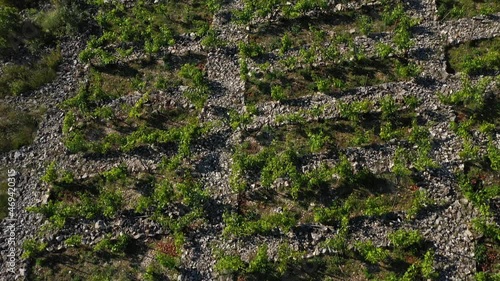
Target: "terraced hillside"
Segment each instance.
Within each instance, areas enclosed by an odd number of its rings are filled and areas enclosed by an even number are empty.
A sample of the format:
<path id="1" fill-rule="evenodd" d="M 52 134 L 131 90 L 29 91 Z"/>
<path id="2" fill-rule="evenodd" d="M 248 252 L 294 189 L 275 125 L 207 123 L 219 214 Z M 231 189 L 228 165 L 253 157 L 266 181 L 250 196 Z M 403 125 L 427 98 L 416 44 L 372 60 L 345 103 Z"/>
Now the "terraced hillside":
<path id="1" fill-rule="evenodd" d="M 383 0 L 379 1 L 277 0 L 150 0 L 22 1 L 0 0 L 0 105 L 2 133 L 0 137 L 0 216 L 2 220 L 0 280 L 407 280 L 499 280 L 500 271 L 500 3 L 496 0 Z"/>

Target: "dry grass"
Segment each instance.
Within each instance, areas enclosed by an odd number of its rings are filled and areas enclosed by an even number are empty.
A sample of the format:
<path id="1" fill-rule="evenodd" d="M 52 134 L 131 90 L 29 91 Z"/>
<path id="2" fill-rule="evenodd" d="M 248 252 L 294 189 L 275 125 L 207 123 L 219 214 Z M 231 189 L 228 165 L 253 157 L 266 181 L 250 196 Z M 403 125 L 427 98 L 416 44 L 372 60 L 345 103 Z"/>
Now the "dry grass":
<path id="1" fill-rule="evenodd" d="M 31 144 L 34 138 L 34 135 L 37 129 L 40 116 L 40 111 L 35 111 L 28 113 L 19 114 L 19 111 L 15 108 L 5 105 L 0 105 L 0 128 L 2 132 L 0 136 L 0 152 L 5 152 L 19 148 L 22 146 Z"/>

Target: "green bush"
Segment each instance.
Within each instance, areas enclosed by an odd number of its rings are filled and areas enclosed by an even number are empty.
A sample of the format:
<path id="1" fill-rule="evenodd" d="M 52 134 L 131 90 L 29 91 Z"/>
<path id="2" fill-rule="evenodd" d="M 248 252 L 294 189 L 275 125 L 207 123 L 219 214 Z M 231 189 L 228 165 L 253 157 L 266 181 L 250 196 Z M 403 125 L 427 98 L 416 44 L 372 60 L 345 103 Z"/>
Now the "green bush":
<path id="1" fill-rule="evenodd" d="M 410 218 L 414 218 L 420 214 L 425 208 L 430 207 L 433 203 L 434 205 L 434 201 L 428 197 L 427 193 L 423 190 L 419 190 L 414 193 L 414 198 L 413 198 L 411 206 L 409 210 L 407 210 L 407 217 Z"/>
<path id="2" fill-rule="evenodd" d="M 395 117 L 397 112 L 398 112 L 399 108 L 394 99 L 391 95 L 386 95 L 388 96 L 384 96 L 381 100 L 381 103 L 382 119 L 387 120 L 387 119 L 391 119 Z"/>
<path id="3" fill-rule="evenodd" d="M 279 85 L 276 85 L 271 88 L 271 97 L 275 100 L 279 101 L 284 100 L 287 96 L 284 89 Z"/>
<path id="4" fill-rule="evenodd" d="M 496 171 L 500 171 L 500 149 L 496 146 L 492 140 L 491 139 L 488 143 L 487 148 L 487 152 L 488 158 L 490 161 L 490 166 L 492 170 Z"/>
<path id="5" fill-rule="evenodd" d="M 370 263 L 375 264 L 385 261 L 389 256 L 389 252 L 386 250 L 375 246 L 372 241 L 368 241 L 364 242 L 359 242 L 355 243 L 354 247 L 361 255 L 364 259 Z"/>
<path id="6" fill-rule="evenodd" d="M 367 35 L 372 32 L 373 26 L 372 19 L 368 16 L 364 15 L 361 15 L 358 19 L 357 24 L 359 29 L 363 35 Z"/>
<path id="7" fill-rule="evenodd" d="M 47 168 L 46 172 L 45 173 L 41 178 L 41 180 L 47 183 L 54 183 L 57 181 L 58 177 L 58 173 L 56 163 L 54 160 Z"/>
<path id="8" fill-rule="evenodd" d="M 318 134 L 308 133 L 309 143 L 309 145 L 311 152 L 317 152 L 321 150 L 329 140 L 329 137 L 324 135 L 322 131 Z"/>
<path id="9" fill-rule="evenodd" d="M 47 245 L 46 243 L 42 243 L 37 241 L 33 239 L 26 239 L 23 243 L 23 253 L 21 257 L 23 259 L 27 259 L 34 258 L 40 255 L 45 249 Z"/>
<path id="10" fill-rule="evenodd" d="M 270 260 L 269 259 L 267 252 L 268 248 L 267 245 L 263 245 L 258 248 L 255 257 L 253 257 L 250 261 L 246 270 L 246 272 L 251 273 L 256 273 L 265 274 L 269 272 L 272 268 L 272 264 Z"/>
<path id="11" fill-rule="evenodd" d="M 119 235 L 116 239 L 112 239 L 110 234 L 108 234 L 100 241 L 94 246 L 94 251 L 99 252 L 107 251 L 115 254 L 119 254 L 122 255 L 127 249 L 132 241 L 131 237 L 129 235 L 125 234 Z"/>
<path id="12" fill-rule="evenodd" d="M 98 200 L 98 205 L 99 207 L 102 211 L 103 215 L 110 218 L 114 217 L 117 213 L 122 208 L 123 204 L 123 197 L 121 193 L 117 191 L 107 190 L 103 190 L 102 192 L 101 190 Z"/>
<path id="13" fill-rule="evenodd" d="M 215 265 L 215 270 L 220 273 L 225 274 L 229 274 L 236 273 L 242 270 L 245 266 L 244 262 L 243 262 L 239 256 L 233 255 L 227 255 L 227 254 L 218 258 Z"/>
<path id="14" fill-rule="evenodd" d="M 364 203 L 364 214 L 368 216 L 380 216 L 388 212 L 389 208 L 386 204 L 386 203 L 382 197 L 369 197 Z"/>
<path id="15" fill-rule="evenodd" d="M 164 268 L 173 269 L 177 268 L 179 266 L 180 262 L 179 258 L 175 257 L 163 253 L 159 253 L 156 255 L 156 259 L 160 265 L 164 267 Z"/>
<path id="16" fill-rule="evenodd" d="M 273 230 L 279 229 L 284 232 L 288 232 L 292 227 L 296 225 L 297 221 L 293 213 L 284 211 L 286 212 L 268 215 L 263 215 L 259 218 L 249 218 L 233 213 L 224 213 L 223 218 L 225 225 L 224 232 L 223 230 L 224 235 L 233 235 L 237 237 L 246 237 L 257 234 L 264 235 L 269 235 Z"/>
<path id="17" fill-rule="evenodd" d="M 227 43 L 217 37 L 217 34 L 215 30 L 211 29 L 209 29 L 204 37 L 200 42 L 203 47 L 211 49 L 225 46 L 226 44 Z"/>
<path id="18" fill-rule="evenodd" d="M 424 241 L 424 238 L 420 232 L 416 230 L 407 230 L 401 229 L 389 234 L 389 239 L 395 248 L 402 250 L 410 250 L 417 251 L 420 247 Z"/>
<path id="19" fill-rule="evenodd" d="M 81 245 L 82 241 L 82 236 L 80 235 L 71 235 L 67 240 L 66 238 L 65 243 L 68 247 L 69 246 L 73 247 Z"/>
<path id="20" fill-rule="evenodd" d="M 375 48 L 376 50 L 377 56 L 381 58 L 382 59 L 388 58 L 391 53 L 393 53 L 393 51 L 392 47 L 386 44 L 382 43 L 378 42 L 380 43 L 377 43 Z"/>
<path id="21" fill-rule="evenodd" d="M 436 279 L 439 275 L 434 266 L 434 253 L 432 250 L 428 250 L 425 254 L 423 259 L 420 265 L 421 269 L 422 276 L 428 280 L 432 280 Z"/>
<path id="22" fill-rule="evenodd" d="M 247 57 L 253 58 L 257 57 L 263 54 L 264 50 L 262 47 L 255 43 L 244 43 L 242 42 L 238 44 L 240 58 L 249 58 Z"/>
<path id="23" fill-rule="evenodd" d="M 292 43 L 293 43 L 291 38 L 290 37 L 286 32 L 281 39 L 281 41 L 280 54 L 283 55 L 292 47 Z"/>
<path id="24" fill-rule="evenodd" d="M 358 101 L 346 103 L 340 102 L 338 104 L 338 108 L 340 112 L 341 117 L 349 120 L 355 122 L 359 120 L 363 114 L 369 113 L 371 109 L 373 105 L 372 105 L 371 101 L 367 100 L 362 100 L 364 101 Z"/>

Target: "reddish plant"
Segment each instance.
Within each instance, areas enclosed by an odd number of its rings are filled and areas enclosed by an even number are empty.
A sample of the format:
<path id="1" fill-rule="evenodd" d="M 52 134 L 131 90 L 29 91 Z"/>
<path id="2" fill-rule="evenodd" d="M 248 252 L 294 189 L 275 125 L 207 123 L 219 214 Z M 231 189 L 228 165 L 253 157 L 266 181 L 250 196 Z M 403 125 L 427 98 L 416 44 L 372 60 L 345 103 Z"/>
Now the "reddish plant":
<path id="1" fill-rule="evenodd" d="M 173 257 L 177 257 L 178 255 L 178 250 L 173 239 L 172 238 L 168 238 L 164 240 L 157 243 L 156 247 L 157 251 L 161 252 L 162 253 Z"/>

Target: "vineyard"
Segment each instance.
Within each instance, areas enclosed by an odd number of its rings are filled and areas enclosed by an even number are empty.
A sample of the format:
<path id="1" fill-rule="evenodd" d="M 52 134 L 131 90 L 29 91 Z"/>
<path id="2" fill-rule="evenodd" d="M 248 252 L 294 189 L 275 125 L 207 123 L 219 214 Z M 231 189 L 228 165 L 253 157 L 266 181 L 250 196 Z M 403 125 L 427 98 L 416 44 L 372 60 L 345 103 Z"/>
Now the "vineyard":
<path id="1" fill-rule="evenodd" d="M 259 280 L 499 280 L 500 271 L 500 3 L 496 0 L 382 0 L 378 1 L 278 0 L 94 0 L 76 1 L 56 0 L 0 1 L 0 210 L 3 230 L 10 227 L 7 170 L 16 169 L 16 273 L 8 272 L 9 234 L 0 234 L 0 279 L 5 280 Z"/>

